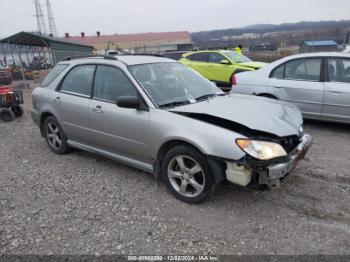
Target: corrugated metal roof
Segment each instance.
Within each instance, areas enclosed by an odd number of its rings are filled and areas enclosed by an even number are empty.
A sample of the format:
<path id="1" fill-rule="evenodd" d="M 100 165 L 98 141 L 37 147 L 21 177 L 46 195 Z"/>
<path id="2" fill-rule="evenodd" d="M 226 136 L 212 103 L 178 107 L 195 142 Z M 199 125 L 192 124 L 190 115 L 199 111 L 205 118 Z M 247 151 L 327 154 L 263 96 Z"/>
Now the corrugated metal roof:
<path id="1" fill-rule="evenodd" d="M 186 39 L 190 39 L 189 32 L 185 31 L 180 31 L 178 32 L 166 32 L 152 33 L 128 34 L 124 34 L 93 36 L 70 36 L 67 38 L 62 38 L 66 41 L 74 42 L 76 43 L 87 44 L 91 45 L 96 44 L 109 42 L 109 41 L 118 43 L 123 42 L 149 41 L 159 41 L 164 40 L 173 41 Z"/>
<path id="2" fill-rule="evenodd" d="M 309 46 L 336 46 L 338 45 L 335 41 L 331 40 L 320 40 L 316 41 L 306 41 L 303 43 Z"/>
<path id="3" fill-rule="evenodd" d="M 0 43 L 8 43 L 20 45 L 37 46 L 46 47 L 50 47 L 52 42 L 53 43 L 59 43 L 68 45 L 72 45 L 86 47 L 93 48 L 93 46 L 86 45 L 81 43 L 74 43 L 69 41 L 65 41 L 59 38 L 56 38 L 43 35 L 37 33 L 27 32 L 23 31 L 18 33 L 0 40 Z"/>

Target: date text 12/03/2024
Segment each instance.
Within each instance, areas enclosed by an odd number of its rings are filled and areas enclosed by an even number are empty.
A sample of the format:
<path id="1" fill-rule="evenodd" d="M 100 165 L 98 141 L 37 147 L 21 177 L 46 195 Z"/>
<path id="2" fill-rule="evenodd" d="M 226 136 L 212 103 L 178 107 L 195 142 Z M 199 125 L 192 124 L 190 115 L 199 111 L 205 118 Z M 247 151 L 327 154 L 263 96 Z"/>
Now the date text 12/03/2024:
<path id="1" fill-rule="evenodd" d="M 210 256 L 206 255 L 200 256 L 183 256 L 169 255 L 167 256 L 129 256 L 127 257 L 128 261 L 219 261 L 219 258 L 216 256 Z"/>

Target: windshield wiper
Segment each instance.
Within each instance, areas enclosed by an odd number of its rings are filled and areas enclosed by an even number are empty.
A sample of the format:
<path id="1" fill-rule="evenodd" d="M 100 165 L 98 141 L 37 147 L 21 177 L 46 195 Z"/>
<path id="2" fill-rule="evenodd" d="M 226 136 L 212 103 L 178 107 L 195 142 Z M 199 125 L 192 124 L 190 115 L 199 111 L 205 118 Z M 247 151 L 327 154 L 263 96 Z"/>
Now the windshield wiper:
<path id="1" fill-rule="evenodd" d="M 191 102 L 187 100 L 183 101 L 175 101 L 168 103 L 157 106 L 160 108 L 167 108 L 180 106 L 184 105 L 191 104 Z"/>
<path id="2" fill-rule="evenodd" d="M 218 95 L 220 94 L 205 94 L 207 95 L 203 95 L 196 98 L 197 103 L 199 101 L 203 101 L 217 96 Z"/>

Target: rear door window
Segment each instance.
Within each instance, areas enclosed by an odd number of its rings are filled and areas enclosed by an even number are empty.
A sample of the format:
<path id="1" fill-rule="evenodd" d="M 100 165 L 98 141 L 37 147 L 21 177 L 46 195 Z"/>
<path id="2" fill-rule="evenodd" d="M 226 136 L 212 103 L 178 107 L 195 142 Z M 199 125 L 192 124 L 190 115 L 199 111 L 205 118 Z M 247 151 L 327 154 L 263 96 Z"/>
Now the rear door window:
<path id="1" fill-rule="evenodd" d="M 197 62 L 208 62 L 209 58 L 209 54 L 206 52 L 202 52 L 204 53 L 195 53 L 188 56 L 186 58 L 189 60 Z"/>
<path id="2" fill-rule="evenodd" d="M 212 52 L 214 53 L 210 53 L 209 56 L 209 63 L 216 63 L 220 64 L 222 60 L 227 60 L 224 56 L 218 53 Z"/>
<path id="3" fill-rule="evenodd" d="M 85 96 L 90 96 L 91 89 L 93 80 L 94 71 L 96 66 L 94 65 L 80 65 L 82 66 L 77 66 L 72 69 L 66 76 L 61 85 L 61 86 L 60 90 L 69 93 L 77 94 Z"/>
<path id="4" fill-rule="evenodd" d="M 314 81 L 320 81 L 321 71 L 322 59 L 320 58 L 310 58 L 306 59 L 300 59 L 291 61 L 286 63 L 285 74 L 285 79 L 293 80 Z"/>
<path id="5" fill-rule="evenodd" d="M 335 82 L 350 83 L 350 59 L 336 58 L 332 58 L 328 59 L 328 78 L 329 82 Z"/>

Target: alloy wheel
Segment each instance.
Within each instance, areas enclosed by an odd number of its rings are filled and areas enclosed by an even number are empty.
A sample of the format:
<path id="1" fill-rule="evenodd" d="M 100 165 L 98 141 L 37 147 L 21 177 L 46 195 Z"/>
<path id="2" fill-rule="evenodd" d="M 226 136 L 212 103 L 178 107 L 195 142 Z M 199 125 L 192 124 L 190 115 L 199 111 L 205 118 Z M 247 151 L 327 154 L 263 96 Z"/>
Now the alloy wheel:
<path id="1" fill-rule="evenodd" d="M 203 191 L 205 187 L 205 177 L 204 172 L 202 168 L 199 163 L 192 158 L 188 156 L 184 155 L 178 155 L 172 159 L 169 163 L 167 173 L 169 181 L 172 187 L 181 195 L 185 197 L 193 198 L 199 196 Z"/>
<path id="2" fill-rule="evenodd" d="M 53 122 L 49 122 L 47 125 L 46 130 L 47 141 L 52 148 L 56 150 L 59 150 L 62 145 L 62 138 L 59 127 Z"/>

